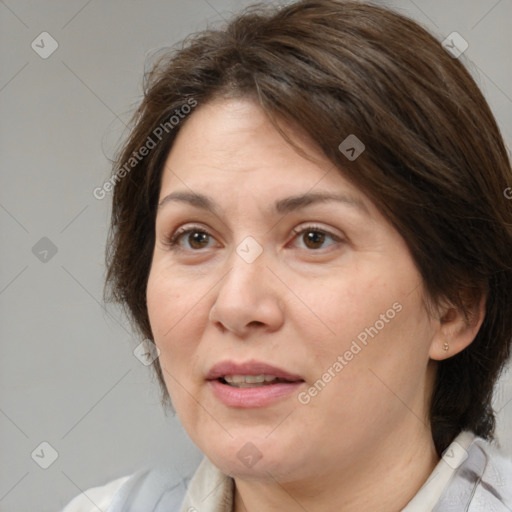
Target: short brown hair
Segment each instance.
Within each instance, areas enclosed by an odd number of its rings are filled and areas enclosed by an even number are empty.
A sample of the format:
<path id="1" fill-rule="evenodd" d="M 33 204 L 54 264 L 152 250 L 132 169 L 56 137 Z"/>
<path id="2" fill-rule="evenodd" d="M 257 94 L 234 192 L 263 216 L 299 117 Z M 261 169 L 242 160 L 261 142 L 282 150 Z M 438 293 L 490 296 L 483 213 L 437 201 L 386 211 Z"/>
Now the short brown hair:
<path id="1" fill-rule="evenodd" d="M 255 6 L 235 17 L 223 29 L 207 30 L 186 39 L 182 46 L 162 56 L 146 76 L 143 101 L 133 117 L 131 132 L 114 165 L 115 176 L 173 112 L 196 100 L 200 106 L 218 96 L 255 97 L 270 119 L 285 119 L 304 130 L 346 178 L 365 192 L 406 241 L 424 281 L 426 293 L 434 305 L 445 298 L 465 311 L 474 302 L 486 294 L 485 319 L 474 341 L 457 355 L 439 362 L 430 408 L 430 421 L 436 450 L 440 455 L 460 431 L 469 430 L 486 439 L 492 438 L 496 420 L 491 403 L 494 385 L 509 355 L 512 333 L 512 203 L 503 196 L 512 176 L 507 152 L 495 120 L 484 97 L 462 63 L 443 49 L 439 41 L 416 23 L 385 8 L 353 1 L 303 0 L 284 7 Z M 184 121 L 166 132 L 161 141 L 135 164 L 115 186 L 107 255 L 106 300 L 122 302 L 140 335 L 152 340 L 146 301 L 146 289 L 155 239 L 155 218 L 163 166 L 174 140 Z M 367 148 L 357 160 L 349 161 L 337 147 L 350 134 L 356 135 Z M 169 398 L 158 359 L 154 364 L 165 401 Z"/>

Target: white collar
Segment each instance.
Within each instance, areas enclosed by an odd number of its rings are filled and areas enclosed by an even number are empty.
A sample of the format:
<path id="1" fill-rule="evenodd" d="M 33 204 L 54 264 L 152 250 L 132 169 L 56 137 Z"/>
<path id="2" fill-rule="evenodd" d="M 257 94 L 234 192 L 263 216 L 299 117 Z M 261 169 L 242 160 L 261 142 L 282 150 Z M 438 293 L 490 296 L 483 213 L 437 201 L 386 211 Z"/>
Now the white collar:
<path id="1" fill-rule="evenodd" d="M 462 431 L 454 440 L 444 452 L 440 461 L 436 466 L 428 479 L 413 498 L 401 512 L 420 512 L 431 511 L 438 502 L 443 492 L 456 470 L 468 457 L 467 450 L 476 437 L 474 433 L 467 431 Z"/>
<path id="2" fill-rule="evenodd" d="M 234 479 L 221 472 L 207 457 L 204 457 L 191 480 L 184 500 L 179 512 L 232 512 L 233 507 L 234 483 Z"/>
<path id="3" fill-rule="evenodd" d="M 179 512 L 232 512 L 234 491 L 235 487 L 233 479 L 222 472 L 205 456 L 192 479 Z M 428 479 L 418 492 L 401 512 L 423 512 L 432 510 L 438 501 L 455 471 L 464 461 L 467 457 L 467 450 L 476 436 L 471 432 L 465 431 L 460 433 L 445 451 L 441 459 Z"/>

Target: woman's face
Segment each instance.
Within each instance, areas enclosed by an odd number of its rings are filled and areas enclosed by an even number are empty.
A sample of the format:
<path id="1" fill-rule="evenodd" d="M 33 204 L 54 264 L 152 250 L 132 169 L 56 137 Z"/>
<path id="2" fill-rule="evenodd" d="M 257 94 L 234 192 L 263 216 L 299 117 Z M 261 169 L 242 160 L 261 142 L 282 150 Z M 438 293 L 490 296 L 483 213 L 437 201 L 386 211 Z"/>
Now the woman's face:
<path id="1" fill-rule="evenodd" d="M 321 163 L 313 163 L 298 155 L 279 135 L 256 104 L 248 100 L 218 100 L 198 108 L 183 125 L 167 159 L 163 173 L 156 223 L 156 240 L 147 290 L 147 302 L 154 341 L 161 351 L 160 362 L 170 396 L 182 424 L 196 445 L 225 473 L 245 478 L 294 480 L 359 467 L 428 430 L 427 404 L 433 376 L 428 351 L 440 323 L 428 317 L 422 303 L 422 281 L 403 239 L 378 212 L 371 202 L 302 136 L 287 125 L 287 132 Z M 262 382 L 262 375 L 286 380 Z"/>

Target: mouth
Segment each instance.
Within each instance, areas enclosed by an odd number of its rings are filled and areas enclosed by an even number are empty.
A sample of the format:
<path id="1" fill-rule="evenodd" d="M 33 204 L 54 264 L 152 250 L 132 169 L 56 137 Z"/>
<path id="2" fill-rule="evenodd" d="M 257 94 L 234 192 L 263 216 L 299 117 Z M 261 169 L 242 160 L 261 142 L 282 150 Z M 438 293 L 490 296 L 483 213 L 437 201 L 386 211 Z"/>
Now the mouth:
<path id="1" fill-rule="evenodd" d="M 303 380 L 288 380 L 277 377 L 273 375 L 259 374 L 261 375 L 226 375 L 217 379 L 220 382 L 229 386 L 238 388 L 261 387 L 282 383 L 303 382 Z"/>
<path id="2" fill-rule="evenodd" d="M 214 365 L 206 376 L 206 380 L 218 380 L 225 384 L 236 387 L 255 387 L 269 385 L 286 382 L 294 382 L 305 381 L 302 377 L 274 365 L 259 361 L 252 360 L 244 363 L 239 363 L 232 361 L 223 361 Z"/>
<path id="3" fill-rule="evenodd" d="M 224 361 L 213 366 L 206 378 L 216 398 L 229 407 L 247 408 L 252 407 L 263 407 L 290 396 L 306 381 L 300 376 L 289 372 L 281 368 L 266 363 L 255 361 L 244 363 L 237 363 L 230 361 Z"/>

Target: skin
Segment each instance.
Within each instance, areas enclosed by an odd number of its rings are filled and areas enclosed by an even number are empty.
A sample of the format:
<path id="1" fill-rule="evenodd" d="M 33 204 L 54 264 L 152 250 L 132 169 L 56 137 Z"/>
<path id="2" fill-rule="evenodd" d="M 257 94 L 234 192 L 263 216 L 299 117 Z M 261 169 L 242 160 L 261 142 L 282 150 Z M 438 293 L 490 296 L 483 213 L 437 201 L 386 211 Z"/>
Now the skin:
<path id="1" fill-rule="evenodd" d="M 168 391 L 180 420 L 194 443 L 220 469 L 236 479 L 234 511 L 394 511 L 402 509 L 424 484 L 438 461 L 428 420 L 428 403 L 434 381 L 436 360 L 455 355 L 472 341 L 483 319 L 483 307 L 476 312 L 476 322 L 467 326 L 458 310 L 448 305 L 432 316 L 425 310 L 423 282 L 404 240 L 361 191 L 352 184 L 295 128 L 282 121 L 282 126 L 316 161 L 306 160 L 284 141 L 258 106 L 250 99 L 219 99 L 197 108 L 185 121 L 168 156 L 163 173 L 160 200 L 176 190 L 209 195 L 219 206 L 216 214 L 184 202 L 168 201 L 157 209 L 156 240 L 147 289 L 148 313 Z M 402 308 L 307 405 L 301 404 L 295 393 L 267 407 L 246 409 L 225 406 L 214 396 L 205 378 L 212 365 L 226 359 L 242 362 L 260 359 L 304 378 L 299 391 L 307 391 L 366 328 L 372 326 L 397 302 Z M 323 202 L 283 215 L 270 210 L 277 199 L 320 191 L 343 194 L 359 203 Z M 235 250 L 248 235 L 256 239 L 263 252 L 249 264 Z M 245 466 L 236 454 L 248 441 L 255 445 L 263 457 L 251 467 Z M 173 249 L 166 241 L 180 227 L 197 227 L 210 235 L 182 234 Z M 310 230 L 298 235 L 293 230 L 313 226 L 317 242 L 308 240 Z M 446 341 L 450 346 L 448 353 L 441 348 Z"/>

